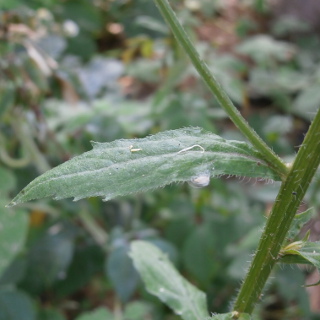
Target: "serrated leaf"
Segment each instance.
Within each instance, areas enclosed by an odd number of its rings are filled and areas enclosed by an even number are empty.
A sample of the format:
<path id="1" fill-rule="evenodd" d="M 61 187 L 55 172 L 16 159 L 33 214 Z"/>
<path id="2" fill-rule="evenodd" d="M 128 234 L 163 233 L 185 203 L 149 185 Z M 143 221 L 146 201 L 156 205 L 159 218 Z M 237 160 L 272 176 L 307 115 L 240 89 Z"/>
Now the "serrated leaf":
<path id="1" fill-rule="evenodd" d="M 284 254 L 279 261 L 279 262 L 288 263 L 299 263 L 310 264 L 314 266 L 319 270 L 320 270 L 320 241 L 316 242 L 302 242 L 299 247 L 293 248 L 289 250 L 286 250 L 282 253 Z"/>
<path id="2" fill-rule="evenodd" d="M 219 314 L 215 315 L 210 318 L 212 320 L 236 320 L 234 319 L 241 320 L 250 320 L 251 318 L 249 314 L 240 313 L 242 314 L 240 314 L 236 312 L 232 312 L 224 314 Z"/>
<path id="3" fill-rule="evenodd" d="M 310 208 L 305 211 L 296 215 L 291 226 L 287 237 L 291 239 L 294 239 L 299 233 L 304 224 L 305 224 L 315 215 L 315 211 L 314 208 Z"/>
<path id="4" fill-rule="evenodd" d="M 135 266 L 146 285 L 147 290 L 152 294 L 156 296 L 174 310 L 174 312 L 186 320 L 199 320 L 208 319 L 208 313 L 206 305 L 206 297 L 204 293 L 196 288 L 181 276 L 170 261 L 166 255 L 161 252 L 158 248 L 151 244 L 143 241 L 136 241 L 132 243 L 130 256 L 132 257 Z"/>
<path id="5" fill-rule="evenodd" d="M 49 197 L 56 199 L 72 197 L 77 200 L 87 197 L 102 196 L 106 202 L 115 197 L 165 186 L 173 182 L 184 182 L 210 176 L 218 176 L 223 174 L 253 177 L 261 177 L 267 179 L 279 180 L 279 176 L 262 161 L 259 153 L 251 146 L 244 142 L 226 140 L 214 134 L 205 131 L 200 128 L 185 128 L 161 133 L 141 139 L 116 140 L 110 143 L 93 143 L 93 150 L 76 157 L 49 171 L 34 180 L 17 195 L 9 205 L 11 206 L 34 199 Z"/>

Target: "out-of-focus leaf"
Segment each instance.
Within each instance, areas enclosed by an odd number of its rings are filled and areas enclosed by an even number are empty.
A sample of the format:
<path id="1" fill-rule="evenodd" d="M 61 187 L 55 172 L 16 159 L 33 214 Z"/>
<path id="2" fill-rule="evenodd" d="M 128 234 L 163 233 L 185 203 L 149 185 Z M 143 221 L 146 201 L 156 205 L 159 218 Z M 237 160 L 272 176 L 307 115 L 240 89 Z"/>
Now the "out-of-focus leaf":
<path id="1" fill-rule="evenodd" d="M 31 299 L 24 293 L 20 291 L 16 290 L 6 289 L 0 289 L 0 320 L 36 320 L 36 315 L 32 303 Z"/>
<path id="2" fill-rule="evenodd" d="M 248 269 L 250 262 L 252 258 L 252 253 L 256 248 L 262 232 L 263 226 L 260 225 L 251 229 L 241 240 L 233 244 L 228 246 L 228 254 L 232 259 L 227 269 L 230 276 L 235 279 L 240 280 L 244 278 Z"/>
<path id="3" fill-rule="evenodd" d="M 162 301 L 172 308 L 176 314 L 180 315 L 184 320 L 204 319 L 208 318 L 208 313 L 206 305 L 206 298 L 204 293 L 185 280 L 177 271 L 169 260 L 167 256 L 162 253 L 159 249 L 149 243 L 141 241 L 136 241 L 132 243 L 130 256 L 132 257 L 135 266 L 139 272 L 145 284 L 148 291 L 152 294 L 156 296 Z"/>
<path id="4" fill-rule="evenodd" d="M 273 96 L 276 94 L 289 94 L 294 93 L 308 85 L 308 78 L 305 74 L 289 69 L 285 68 L 281 68 L 274 70 L 267 70 L 263 68 L 253 68 L 250 72 L 249 87 L 251 96 Z M 292 79 L 296 79 L 296 81 L 292 81 Z"/>
<path id="5" fill-rule="evenodd" d="M 0 2 L 0 6 L 1 10 L 10 10 L 15 9 L 19 7 L 23 4 L 23 1 L 19 0 L 15 0 L 9 1 L 1 0 Z"/>
<path id="6" fill-rule="evenodd" d="M 1 176 L 0 183 L 0 190 L 3 192 L 10 191 L 15 187 L 16 183 L 16 178 L 14 174 L 8 169 L 1 166 L 0 167 L 0 178 Z"/>
<path id="7" fill-rule="evenodd" d="M 7 83 L 3 84 L 3 82 L 0 87 L 0 93 L 1 97 L 0 102 L 0 119 L 5 113 L 5 112 L 13 106 L 14 106 L 16 95 L 16 90 L 13 84 L 11 83 Z"/>
<path id="8" fill-rule="evenodd" d="M 215 240 L 213 232 L 208 225 L 201 225 L 194 230 L 187 239 L 184 246 L 183 251 L 183 260 L 185 268 L 204 286 L 209 283 L 212 276 L 215 272 L 214 252 L 216 248 L 215 244 Z"/>
<path id="9" fill-rule="evenodd" d="M 129 250 L 129 246 L 125 243 L 116 247 L 112 250 L 107 259 L 105 269 L 107 275 L 110 279 L 114 286 L 116 292 L 120 298 L 123 302 L 127 302 L 130 298 L 136 289 L 139 282 L 139 277 L 128 254 Z"/>
<path id="10" fill-rule="evenodd" d="M 273 23 L 272 28 L 273 34 L 274 34 L 278 37 L 282 37 L 282 38 L 292 34 L 306 32 L 311 31 L 310 29 L 311 25 L 309 25 L 307 21 L 303 21 L 297 17 L 293 15 L 282 15 L 280 19 L 278 19 Z"/>
<path id="11" fill-rule="evenodd" d="M 306 278 L 304 274 L 305 270 L 298 266 L 286 265 L 283 264 L 282 266 L 277 268 L 274 280 L 273 279 L 273 284 L 277 286 L 279 292 L 286 300 L 290 301 L 295 301 L 301 297 L 305 296 L 306 294 L 305 290 L 296 290 L 297 287 L 301 287 L 305 285 Z"/>
<path id="12" fill-rule="evenodd" d="M 69 267 L 66 271 L 66 275 L 64 279 L 59 279 L 55 284 L 53 289 L 57 296 L 62 297 L 73 294 L 77 290 L 81 288 L 87 284 L 90 280 L 94 274 L 102 270 L 104 255 L 102 251 L 99 247 L 90 245 L 78 248 L 75 252 L 71 263 Z"/>
<path id="13" fill-rule="evenodd" d="M 28 217 L 24 211 L 20 210 L 12 210 L 4 208 L 5 202 L 3 199 L 0 199 L 0 277 L 2 274 L 10 264 L 21 249 L 24 243 L 26 237 L 28 226 Z"/>
<path id="14" fill-rule="evenodd" d="M 63 51 L 65 50 L 67 43 L 66 44 L 66 39 L 60 36 L 50 34 L 52 35 L 47 35 L 47 36 L 40 39 L 38 43 L 37 43 L 40 48 L 54 59 L 58 59 Z"/>
<path id="15" fill-rule="evenodd" d="M 159 248 L 163 253 L 167 254 L 168 258 L 175 264 L 177 264 L 178 260 L 178 253 L 176 248 L 169 242 L 163 239 L 159 238 L 152 238 L 147 241 Z M 146 240 L 148 239 L 144 239 L 142 240 Z"/>
<path id="16" fill-rule="evenodd" d="M 12 286 L 20 282 L 23 278 L 25 274 L 26 268 L 26 262 L 25 257 L 18 256 L 5 270 L 0 276 L 0 287 L 3 286 L 10 285 Z"/>
<path id="17" fill-rule="evenodd" d="M 169 30 L 166 24 L 161 21 L 158 20 L 149 16 L 140 16 L 135 19 L 135 23 L 138 25 L 147 29 L 161 33 L 168 36 Z"/>
<path id="18" fill-rule="evenodd" d="M 54 309 L 44 309 L 39 312 L 37 320 L 66 320 L 66 318 L 58 311 Z"/>
<path id="19" fill-rule="evenodd" d="M 267 119 L 266 118 L 265 124 L 263 127 L 263 131 L 266 136 L 270 135 L 271 134 L 288 134 L 293 128 L 293 122 L 292 118 L 288 116 L 284 116 L 276 115 L 277 116 L 272 116 Z"/>
<path id="20" fill-rule="evenodd" d="M 159 105 L 157 112 L 159 113 L 161 110 L 161 117 L 162 127 L 167 129 L 171 129 L 179 127 L 185 127 L 194 126 L 201 122 L 204 129 L 210 131 L 214 128 L 210 119 L 211 115 L 209 111 L 209 105 L 207 101 L 198 95 L 193 93 L 172 93 L 167 96 L 163 101 L 160 107 Z"/>
<path id="21" fill-rule="evenodd" d="M 37 293 L 53 284 L 53 282 L 59 279 L 63 279 L 66 275 L 66 271 L 72 259 L 74 247 L 73 238 L 74 240 L 74 235 L 72 231 L 62 229 L 62 225 L 54 225 L 50 231 L 36 241 L 29 251 L 28 260 L 28 265 L 25 279 L 23 280 L 22 285 L 29 290 L 28 291 Z"/>
<path id="22" fill-rule="evenodd" d="M 135 301 L 126 305 L 124 312 L 123 318 L 127 320 L 138 320 L 153 319 L 152 314 L 152 309 L 151 305 L 146 302 L 139 301 Z"/>
<path id="23" fill-rule="evenodd" d="M 161 62 L 159 60 L 141 59 L 143 58 L 139 59 L 138 59 L 127 66 L 126 70 L 126 74 L 142 81 L 150 83 L 159 83 L 161 80 L 160 74 L 159 70 L 161 69 Z"/>
<path id="24" fill-rule="evenodd" d="M 86 35 L 90 32 L 95 32 L 101 28 L 103 24 L 102 10 L 98 6 L 92 5 L 92 3 L 84 0 L 80 0 L 76 2 L 67 2 L 62 6 L 60 8 L 63 19 L 68 19 L 74 21 L 76 21 L 80 28 L 82 30 L 86 31 Z M 80 35 L 79 39 L 81 42 L 82 38 Z"/>
<path id="25" fill-rule="evenodd" d="M 319 82 L 310 85 L 301 92 L 294 101 L 292 107 L 292 111 L 305 119 L 310 120 L 314 117 L 314 115 L 319 107 L 320 103 L 320 97 Z"/>
<path id="26" fill-rule="evenodd" d="M 264 65 L 270 63 L 271 60 L 286 61 L 290 60 L 293 56 L 295 54 L 295 50 L 294 46 L 290 44 L 283 41 L 278 41 L 267 35 L 257 35 L 259 36 L 252 37 L 240 44 L 237 48 L 237 52 L 248 55 L 258 63 Z"/>
<path id="27" fill-rule="evenodd" d="M 48 89 L 48 85 L 47 81 L 46 76 L 43 72 L 39 67 L 38 64 L 40 63 L 44 63 L 44 61 L 42 57 L 39 52 L 38 55 L 42 58 L 41 62 L 36 62 L 30 59 L 26 60 L 24 66 L 26 72 L 31 80 L 36 86 L 38 88 L 42 90 L 40 91 L 45 91 Z"/>
<path id="28" fill-rule="evenodd" d="M 220 56 L 211 54 L 212 57 L 209 60 L 209 65 L 213 71 L 215 75 L 225 89 L 227 94 L 229 95 L 231 99 L 237 103 L 242 104 L 244 100 L 244 96 L 246 95 L 245 87 L 243 82 L 236 72 L 238 71 L 239 75 L 243 71 L 244 67 L 240 60 L 230 55 L 226 55 Z"/>
<path id="29" fill-rule="evenodd" d="M 299 233 L 304 224 L 305 224 L 315 215 L 315 211 L 314 208 L 309 208 L 309 209 L 303 212 L 296 215 L 293 221 L 287 236 L 287 238 L 292 239 L 294 239 Z"/>
<path id="30" fill-rule="evenodd" d="M 83 85 L 86 92 L 90 98 L 93 98 L 99 94 L 102 89 L 109 85 L 113 85 L 119 77 L 120 77 L 124 70 L 123 64 L 119 60 L 113 59 L 108 59 L 100 57 L 95 57 L 86 67 L 82 68 L 79 72 L 79 77 Z"/>
<path id="31" fill-rule="evenodd" d="M 102 308 L 102 307 L 93 311 L 84 313 L 75 319 L 78 320 L 113 320 L 114 318 L 114 317 L 106 308 Z"/>
<path id="32" fill-rule="evenodd" d="M 12 201 L 9 206 L 35 199 L 52 196 L 56 199 L 72 197 L 77 200 L 87 197 L 98 196 L 103 196 L 105 201 L 109 200 L 117 196 L 125 195 L 135 192 L 140 192 L 159 187 L 175 182 L 192 181 L 197 183 L 205 180 L 208 184 L 209 176 L 218 176 L 222 174 L 228 174 L 242 176 L 270 178 L 279 181 L 278 175 L 266 165 L 257 151 L 247 143 L 236 141 L 229 141 L 211 133 L 206 132 L 199 128 L 187 128 L 160 133 L 143 139 L 119 140 L 109 143 L 93 143 L 94 149 L 76 157 L 38 177 L 19 193 Z"/>

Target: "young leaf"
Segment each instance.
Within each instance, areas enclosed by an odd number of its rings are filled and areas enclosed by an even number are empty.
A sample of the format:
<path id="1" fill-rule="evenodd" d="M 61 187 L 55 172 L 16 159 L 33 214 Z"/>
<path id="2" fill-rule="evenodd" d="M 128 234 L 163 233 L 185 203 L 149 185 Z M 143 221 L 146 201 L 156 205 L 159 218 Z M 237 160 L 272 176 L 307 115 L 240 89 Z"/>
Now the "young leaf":
<path id="1" fill-rule="evenodd" d="M 208 176 L 231 175 L 254 177 L 261 177 L 267 179 L 280 180 L 279 176 L 261 159 L 260 154 L 251 146 L 244 142 L 226 140 L 214 134 L 205 131 L 200 128 L 187 128 L 160 133 L 141 139 L 119 140 L 109 143 L 93 143 L 93 150 L 76 157 L 49 171 L 34 180 L 17 195 L 8 206 L 11 206 L 34 199 L 49 197 L 56 199 L 72 197 L 77 200 L 87 197 L 102 196 L 106 201 L 118 196 L 122 196 L 135 192 L 139 192 L 164 186 L 173 182 L 192 181 L 196 183 L 200 181 L 199 185 L 204 186 L 203 180 L 208 181 Z"/>
<path id="2" fill-rule="evenodd" d="M 143 241 L 136 241 L 132 243 L 130 256 L 132 257 L 135 266 L 146 285 L 147 290 L 152 294 L 156 296 L 174 310 L 176 314 L 180 315 L 185 320 L 199 320 L 208 319 L 208 313 L 206 305 L 206 297 L 204 293 L 196 288 L 182 277 L 174 267 L 166 255 L 161 252 L 158 248 L 151 244 Z"/>
<path id="3" fill-rule="evenodd" d="M 317 242 L 301 242 L 301 244 L 295 248 L 290 248 L 290 250 L 285 250 L 283 251 L 283 255 L 279 261 L 279 262 L 288 263 L 299 263 L 310 264 L 314 266 L 319 270 L 320 270 L 320 243 L 319 241 Z"/>
<path id="4" fill-rule="evenodd" d="M 315 212 L 314 208 L 310 208 L 305 211 L 296 215 L 293 221 L 287 236 L 290 239 L 294 239 L 299 233 L 303 225 L 307 223 L 315 214 Z"/>

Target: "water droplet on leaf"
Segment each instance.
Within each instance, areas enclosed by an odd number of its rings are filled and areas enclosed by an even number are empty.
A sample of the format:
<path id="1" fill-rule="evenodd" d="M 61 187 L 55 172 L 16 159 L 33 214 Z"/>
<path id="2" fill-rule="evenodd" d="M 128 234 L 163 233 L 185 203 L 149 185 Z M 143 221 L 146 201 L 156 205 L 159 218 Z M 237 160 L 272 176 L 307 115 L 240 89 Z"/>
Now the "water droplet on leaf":
<path id="1" fill-rule="evenodd" d="M 192 180 L 188 181 L 189 185 L 196 188 L 200 188 L 208 186 L 210 182 L 210 174 L 208 173 L 204 173 L 206 174 L 202 174 L 196 177 L 191 179 Z"/>

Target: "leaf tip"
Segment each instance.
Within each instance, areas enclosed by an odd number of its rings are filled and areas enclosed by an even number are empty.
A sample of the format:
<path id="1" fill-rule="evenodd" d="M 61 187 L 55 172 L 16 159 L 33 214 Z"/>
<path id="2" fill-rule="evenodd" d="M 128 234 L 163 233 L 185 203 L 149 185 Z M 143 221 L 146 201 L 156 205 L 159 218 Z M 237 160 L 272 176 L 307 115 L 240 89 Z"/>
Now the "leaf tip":
<path id="1" fill-rule="evenodd" d="M 12 201 L 6 205 L 5 204 L 5 208 L 10 208 L 18 204 L 14 201 Z"/>

